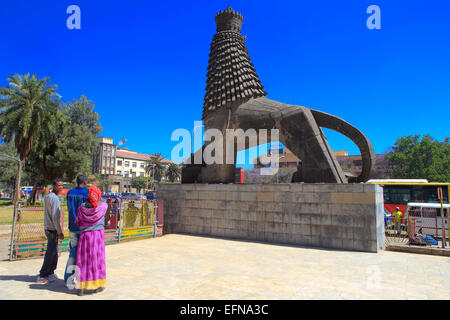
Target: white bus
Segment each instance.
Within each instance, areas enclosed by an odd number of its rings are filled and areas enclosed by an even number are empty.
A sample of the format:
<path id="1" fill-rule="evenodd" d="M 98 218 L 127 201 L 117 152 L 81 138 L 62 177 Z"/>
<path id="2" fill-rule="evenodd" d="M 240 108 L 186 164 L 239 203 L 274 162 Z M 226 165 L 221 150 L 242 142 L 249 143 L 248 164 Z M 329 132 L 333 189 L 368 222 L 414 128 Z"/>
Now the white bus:
<path id="1" fill-rule="evenodd" d="M 408 219 L 408 218 L 415 219 L 415 232 L 419 232 L 422 227 L 422 234 L 431 236 L 437 238 L 441 238 L 443 234 L 442 228 L 443 226 L 442 215 L 444 218 L 445 234 L 447 239 L 449 237 L 448 232 L 448 215 L 450 208 L 450 204 L 443 204 L 444 211 L 441 216 L 441 204 L 437 203 L 408 203 L 407 208 L 405 214 L 405 218 Z"/>

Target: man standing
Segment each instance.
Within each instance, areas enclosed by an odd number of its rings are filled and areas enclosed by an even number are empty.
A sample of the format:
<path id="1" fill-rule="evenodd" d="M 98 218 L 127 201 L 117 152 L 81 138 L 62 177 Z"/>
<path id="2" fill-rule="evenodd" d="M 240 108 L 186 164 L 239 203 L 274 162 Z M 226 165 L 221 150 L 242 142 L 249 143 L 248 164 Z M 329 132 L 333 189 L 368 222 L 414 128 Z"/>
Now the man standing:
<path id="1" fill-rule="evenodd" d="M 395 223 L 395 230 L 397 230 L 397 235 L 400 235 L 401 233 L 401 227 L 402 213 L 399 209 L 399 207 L 396 207 L 396 209 L 393 213 L 393 215 Z"/>
<path id="2" fill-rule="evenodd" d="M 63 188 L 63 181 L 57 178 L 53 183 L 53 192 L 51 192 L 44 197 L 44 228 L 47 239 L 47 249 L 44 257 L 44 261 L 37 280 L 38 283 L 46 283 L 49 281 L 54 281 L 58 278 L 54 273 L 57 266 L 58 256 L 57 248 L 58 240 L 63 240 L 64 236 L 61 224 L 61 204 L 58 195 Z"/>
<path id="3" fill-rule="evenodd" d="M 74 276 L 77 259 L 78 242 L 80 235 L 80 231 L 79 227 L 75 223 L 77 216 L 77 212 L 80 205 L 86 201 L 88 195 L 88 191 L 86 188 L 88 184 L 88 180 L 86 176 L 80 174 L 77 178 L 77 187 L 69 191 L 67 195 L 67 204 L 69 219 L 69 235 L 70 241 L 69 246 L 70 252 L 65 271 L 64 278 L 67 287 L 71 289 L 75 289 Z"/>

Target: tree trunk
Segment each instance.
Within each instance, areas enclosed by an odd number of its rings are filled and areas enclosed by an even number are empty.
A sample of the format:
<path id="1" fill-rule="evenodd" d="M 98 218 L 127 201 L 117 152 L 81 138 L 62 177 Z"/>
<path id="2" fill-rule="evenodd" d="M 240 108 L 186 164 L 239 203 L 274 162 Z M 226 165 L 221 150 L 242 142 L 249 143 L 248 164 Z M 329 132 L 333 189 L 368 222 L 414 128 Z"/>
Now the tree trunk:
<path id="1" fill-rule="evenodd" d="M 37 187 L 39 183 L 41 180 L 41 175 L 38 175 L 35 180 L 33 186 L 32 192 L 29 199 L 28 200 L 28 204 L 30 204 L 35 205 L 36 199 Z"/>
<path id="2" fill-rule="evenodd" d="M 15 181 L 15 185 L 12 202 L 15 207 L 17 207 L 19 202 L 20 196 L 20 183 L 22 167 L 22 161 L 19 161 L 18 164 L 18 171 L 16 175 Z"/>
<path id="3" fill-rule="evenodd" d="M 23 160 L 21 158 L 18 163 L 18 171 L 16 177 L 14 195 L 13 203 L 14 205 L 13 217 L 11 234 L 10 247 L 10 261 L 14 258 L 14 254 L 15 248 L 14 250 L 15 230 L 18 213 L 19 200 L 20 188 L 20 181 L 21 177 L 22 165 Z"/>

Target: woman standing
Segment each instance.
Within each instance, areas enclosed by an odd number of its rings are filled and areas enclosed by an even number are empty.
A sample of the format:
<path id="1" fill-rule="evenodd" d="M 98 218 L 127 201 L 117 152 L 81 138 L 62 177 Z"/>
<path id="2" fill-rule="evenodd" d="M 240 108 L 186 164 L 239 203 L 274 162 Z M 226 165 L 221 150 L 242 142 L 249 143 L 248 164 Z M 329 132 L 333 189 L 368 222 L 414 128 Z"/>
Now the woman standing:
<path id="1" fill-rule="evenodd" d="M 107 209 L 107 204 L 101 200 L 101 191 L 95 186 L 91 186 L 88 191 L 88 199 L 84 204 L 79 207 L 75 223 L 80 227 L 81 234 L 79 239 L 77 259 L 77 264 L 79 276 L 77 280 L 79 286 L 78 295 L 83 295 L 85 290 L 94 290 L 94 292 L 100 292 L 104 290 L 106 283 L 105 245 L 104 234 L 104 220 Z"/>

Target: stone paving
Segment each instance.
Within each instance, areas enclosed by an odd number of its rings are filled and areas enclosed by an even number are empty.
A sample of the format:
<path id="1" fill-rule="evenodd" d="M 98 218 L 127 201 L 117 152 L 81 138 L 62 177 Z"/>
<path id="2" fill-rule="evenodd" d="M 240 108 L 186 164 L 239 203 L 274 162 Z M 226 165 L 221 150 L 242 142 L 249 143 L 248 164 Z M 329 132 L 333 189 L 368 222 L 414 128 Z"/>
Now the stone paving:
<path id="1" fill-rule="evenodd" d="M 64 288 L 63 280 L 44 285 L 34 283 L 42 262 L 42 257 L 17 261 L 0 261 L 0 299 L 73 299 L 80 300 L 103 299 L 237 299 L 409 299 L 450 299 L 450 259 L 445 257 L 383 251 L 376 253 L 370 253 L 330 250 L 280 245 L 176 234 L 169 234 L 162 237 L 128 242 L 106 246 L 107 287 L 104 292 L 80 297 Z M 68 253 L 64 251 L 60 258 L 56 272 L 62 277 Z"/>

